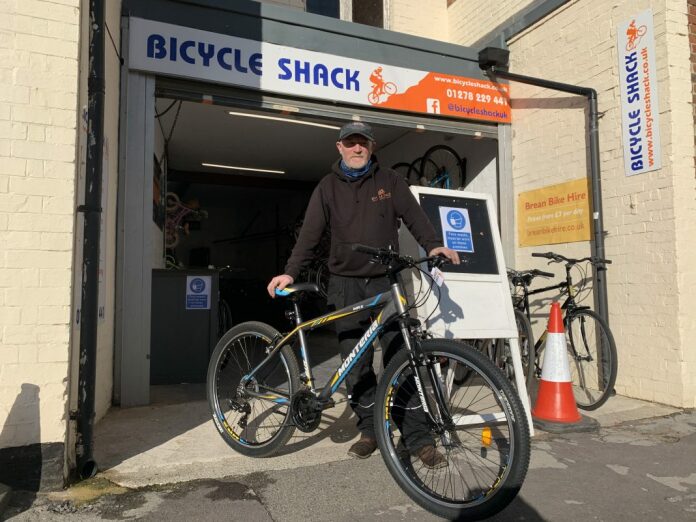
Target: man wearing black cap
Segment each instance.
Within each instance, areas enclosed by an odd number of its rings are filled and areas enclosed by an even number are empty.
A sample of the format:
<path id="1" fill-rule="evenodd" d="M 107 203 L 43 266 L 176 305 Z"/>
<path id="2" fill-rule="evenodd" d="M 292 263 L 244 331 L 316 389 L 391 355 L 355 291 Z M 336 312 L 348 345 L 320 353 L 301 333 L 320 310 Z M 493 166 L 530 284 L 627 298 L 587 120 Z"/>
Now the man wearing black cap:
<path id="1" fill-rule="evenodd" d="M 329 228 L 331 239 L 328 266 L 330 273 L 327 302 L 331 308 L 339 309 L 382 292 L 390 291 L 383 266 L 369 262 L 369 256 L 352 250 L 352 244 L 359 243 L 374 247 L 398 249 L 398 228 L 400 219 L 430 255 L 442 254 L 457 265 L 460 261 L 457 252 L 445 247 L 402 177 L 391 169 L 381 168 L 373 152 L 376 144 L 372 127 L 362 122 L 350 122 L 341 127 L 336 145 L 341 158 L 332 165 L 332 171 L 319 182 L 311 197 L 297 242 L 286 265 L 284 274 L 273 277 L 268 286 L 268 293 L 274 298 L 276 290 L 293 283 L 306 263 L 310 261 L 324 230 Z M 356 364 L 346 378 L 351 407 L 358 418 L 357 425 L 362 437 L 348 450 L 351 457 L 366 458 L 377 448 L 373 423 L 374 398 L 377 381 L 372 365 L 373 351 L 372 346 Z M 445 458 L 436 450 L 424 423 L 404 428 L 407 449 L 418 455 L 427 467 L 434 468 L 446 466 Z M 356 318 L 351 317 L 335 322 L 342 356 L 344 360 L 355 346 L 369 323 L 369 317 Z M 382 334 L 381 340 L 385 367 L 399 340 L 397 327 Z"/>

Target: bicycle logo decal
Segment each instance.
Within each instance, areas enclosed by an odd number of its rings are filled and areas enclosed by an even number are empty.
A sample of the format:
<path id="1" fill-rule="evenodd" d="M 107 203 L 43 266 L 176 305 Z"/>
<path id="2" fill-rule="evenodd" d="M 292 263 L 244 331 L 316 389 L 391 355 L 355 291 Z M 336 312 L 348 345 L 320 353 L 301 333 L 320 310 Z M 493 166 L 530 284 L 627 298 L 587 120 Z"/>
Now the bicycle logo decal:
<path id="1" fill-rule="evenodd" d="M 368 101 L 373 105 L 380 104 L 382 96 L 386 96 L 385 100 L 397 92 L 397 88 L 396 83 L 385 81 L 382 76 L 382 67 L 377 67 L 371 74 L 369 78 L 372 85 L 372 89 L 368 96 Z"/>
<path id="2" fill-rule="evenodd" d="M 636 27 L 634 18 L 630 23 L 626 31 L 627 40 L 626 49 L 627 51 L 631 51 L 635 49 L 643 36 L 647 33 L 647 27 L 643 25 Z"/>

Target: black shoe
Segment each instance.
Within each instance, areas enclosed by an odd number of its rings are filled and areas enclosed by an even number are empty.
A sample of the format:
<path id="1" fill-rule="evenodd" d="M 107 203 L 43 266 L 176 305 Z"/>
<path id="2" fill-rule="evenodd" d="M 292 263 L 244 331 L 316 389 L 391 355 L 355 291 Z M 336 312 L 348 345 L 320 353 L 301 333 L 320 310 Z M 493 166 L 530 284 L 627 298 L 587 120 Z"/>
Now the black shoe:
<path id="1" fill-rule="evenodd" d="M 361 436 L 361 438 L 350 447 L 348 451 L 348 455 L 355 458 L 364 459 L 369 457 L 377 448 L 377 443 L 375 439 L 370 437 L 365 436 Z"/>
<path id="2" fill-rule="evenodd" d="M 448 463 L 444 455 L 432 445 L 425 445 L 418 450 L 416 454 L 425 467 L 432 470 L 443 468 L 448 466 Z"/>

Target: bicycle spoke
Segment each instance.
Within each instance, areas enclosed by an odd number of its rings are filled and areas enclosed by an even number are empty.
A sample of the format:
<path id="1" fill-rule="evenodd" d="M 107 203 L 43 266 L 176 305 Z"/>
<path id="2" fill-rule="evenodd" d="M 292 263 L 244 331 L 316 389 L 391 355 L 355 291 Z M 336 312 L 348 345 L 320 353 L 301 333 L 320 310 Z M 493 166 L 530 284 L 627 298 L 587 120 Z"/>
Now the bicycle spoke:
<path id="1" fill-rule="evenodd" d="M 404 367 L 395 384 L 388 406 L 392 445 L 401 447 L 401 460 L 410 480 L 434 497 L 459 502 L 478 502 L 495 487 L 506 473 L 511 451 L 511 425 L 510 413 L 501 402 L 495 390 L 475 368 L 462 361 L 436 354 L 437 385 L 442 388 L 447 408 L 455 426 L 452 432 L 445 431 L 439 435 L 435 431 L 431 432 L 437 450 L 442 453 L 447 465 L 438 469 L 430 469 L 420 459 L 415 451 L 405 449 L 404 436 L 398 424 L 406 422 L 400 419 L 416 413 L 418 409 L 413 406 L 411 398 L 418 395 L 412 370 L 408 366 Z M 459 365 L 473 374 L 464 386 L 456 384 L 452 374 Z M 425 389 L 433 389 L 426 384 Z"/>

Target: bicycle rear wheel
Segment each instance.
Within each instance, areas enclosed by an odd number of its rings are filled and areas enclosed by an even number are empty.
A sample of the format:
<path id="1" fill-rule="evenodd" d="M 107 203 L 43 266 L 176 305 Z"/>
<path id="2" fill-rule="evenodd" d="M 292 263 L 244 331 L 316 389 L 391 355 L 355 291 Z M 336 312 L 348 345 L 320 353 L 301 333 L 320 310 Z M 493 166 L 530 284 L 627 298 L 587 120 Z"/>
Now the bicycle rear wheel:
<path id="1" fill-rule="evenodd" d="M 391 166 L 391 169 L 395 171 L 410 185 L 409 174 L 411 167 L 410 163 L 404 162 L 399 162 Z"/>
<path id="2" fill-rule="evenodd" d="M 246 386 L 241 386 L 241 379 L 262 362 L 278 332 L 269 325 L 256 322 L 246 322 L 238 325 L 227 332 L 219 341 L 211 357 L 207 377 L 207 396 L 216 428 L 227 444 L 240 453 L 248 456 L 259 457 L 271 455 L 283 446 L 291 437 L 295 428 L 291 423 L 290 405 L 293 394 L 299 390 L 300 380 L 298 364 L 290 346 L 283 347 L 254 377 Z M 263 399 L 248 395 L 248 391 L 259 393 L 270 392 L 276 395 L 282 395 L 284 399 Z"/>
<path id="3" fill-rule="evenodd" d="M 411 163 L 401 162 L 394 164 L 391 168 L 397 172 L 400 176 L 404 178 L 409 185 L 419 185 L 421 176 L 420 175 L 419 167 L 422 159 L 418 158 Z"/>
<path id="4" fill-rule="evenodd" d="M 422 350 L 434 373 L 434 379 L 429 379 L 425 366 L 418 374 L 424 376 L 422 395 L 416 384 L 408 353 L 404 350 L 396 354 L 388 365 L 379 384 L 375 401 L 376 437 L 384 461 L 393 478 L 409 496 L 426 510 L 449 519 L 475 520 L 493 515 L 509 504 L 520 489 L 527 471 L 530 457 L 530 438 L 525 412 L 518 396 L 500 371 L 484 356 L 472 348 L 454 341 L 435 339 L 422 342 Z M 428 465 L 419 455 L 419 448 L 431 446 L 445 459 L 439 466 Z M 461 387 L 454 382 L 455 368 L 466 367 L 470 376 Z M 436 422 L 426 418 L 420 398 L 425 397 L 431 412 L 439 411 Z M 443 401 L 437 401 L 435 385 L 442 393 Z"/>
<path id="5" fill-rule="evenodd" d="M 568 340 L 570 371 L 574 394 L 578 407 L 585 410 L 595 410 L 605 403 L 614 389 L 618 368 L 617 351 L 613 336 L 607 324 L 598 314 L 591 310 L 584 309 L 570 312 L 566 318 L 565 324 Z"/>
<path id="6" fill-rule="evenodd" d="M 458 189 L 464 186 L 465 182 L 464 162 L 453 148 L 445 145 L 436 145 L 427 150 L 422 159 L 420 167 L 421 184 L 432 187 Z"/>

